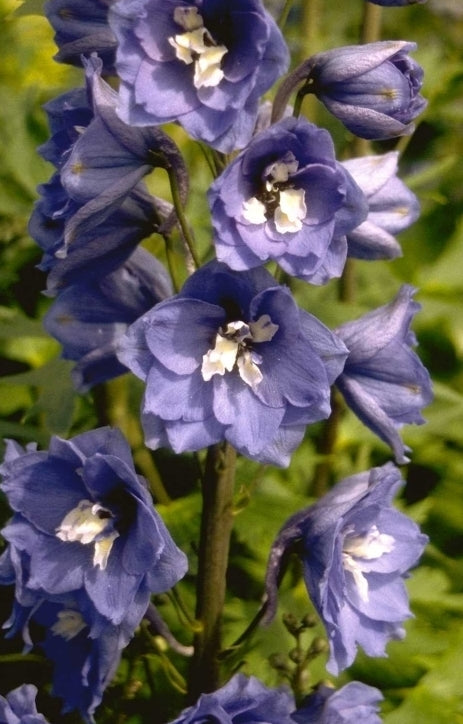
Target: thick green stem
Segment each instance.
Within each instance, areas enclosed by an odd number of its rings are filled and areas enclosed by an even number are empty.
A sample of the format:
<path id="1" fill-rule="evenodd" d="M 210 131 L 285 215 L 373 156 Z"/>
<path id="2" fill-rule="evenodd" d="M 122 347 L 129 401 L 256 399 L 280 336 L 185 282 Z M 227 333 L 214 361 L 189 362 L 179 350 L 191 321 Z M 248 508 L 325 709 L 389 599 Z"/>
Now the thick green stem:
<path id="1" fill-rule="evenodd" d="M 364 10 L 360 34 L 360 43 L 370 43 L 378 41 L 380 39 L 381 29 L 381 20 L 382 10 L 381 6 L 369 2 L 365 2 Z"/>
<path id="2" fill-rule="evenodd" d="M 318 498 L 324 495 L 330 487 L 332 471 L 332 459 L 335 449 L 340 422 L 342 417 L 343 409 L 343 405 L 337 390 L 333 389 L 331 399 L 331 414 L 324 426 L 318 445 L 317 453 L 322 457 L 315 470 L 314 479 L 310 492 L 310 494 Z"/>
<path id="3" fill-rule="evenodd" d="M 215 690 L 221 685 L 218 655 L 221 649 L 221 626 L 226 587 L 226 577 L 230 540 L 233 523 L 233 500 L 236 452 L 227 442 L 210 447 L 208 452 L 203 487 L 203 505 L 200 536 L 196 616 L 202 629 L 196 634 L 194 644 L 195 651 L 192 663 L 189 686 L 189 698 L 194 702 L 201 693 Z"/>

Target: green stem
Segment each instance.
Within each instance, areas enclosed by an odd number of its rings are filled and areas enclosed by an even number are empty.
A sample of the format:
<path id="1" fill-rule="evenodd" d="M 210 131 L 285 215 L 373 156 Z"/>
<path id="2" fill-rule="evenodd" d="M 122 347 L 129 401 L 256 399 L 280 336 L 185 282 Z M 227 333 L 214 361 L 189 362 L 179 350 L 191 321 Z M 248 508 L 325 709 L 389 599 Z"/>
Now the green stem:
<path id="1" fill-rule="evenodd" d="M 175 258 L 175 254 L 173 248 L 172 240 L 169 235 L 165 234 L 163 236 L 165 247 L 166 256 L 167 264 L 172 282 L 173 288 L 175 293 L 179 293 L 180 285 L 177 278 L 177 267 Z"/>
<path id="2" fill-rule="evenodd" d="M 194 645 L 195 651 L 192 663 L 189 686 L 189 696 L 192 702 L 203 692 L 214 691 L 220 684 L 220 672 L 218 655 L 221 649 L 221 624 L 226 588 L 226 575 L 231 534 L 233 523 L 233 500 L 236 452 L 228 443 L 213 445 L 208 451 L 203 488 L 203 504 L 200 535 L 196 617 L 202 627 L 195 636 Z"/>
<path id="3" fill-rule="evenodd" d="M 278 20 L 278 25 L 281 31 L 284 27 L 287 21 L 289 14 L 293 4 L 293 0 L 286 0 L 285 4 Z"/>
<path id="4" fill-rule="evenodd" d="M 332 471 L 332 460 L 335 449 L 340 424 L 343 412 L 343 404 L 339 394 L 333 388 L 331 399 L 331 414 L 324 425 L 321 437 L 319 441 L 317 453 L 322 457 L 315 469 L 313 484 L 309 493 L 317 498 L 324 495 L 330 487 Z"/>
<path id="5" fill-rule="evenodd" d="M 355 260 L 351 258 L 347 258 L 345 266 L 342 275 L 339 280 L 338 285 L 338 297 L 339 301 L 347 304 L 351 304 L 354 302 L 356 294 L 356 269 Z"/>
<path id="6" fill-rule="evenodd" d="M 382 10 L 381 6 L 369 2 L 365 2 L 361 28 L 360 33 L 360 43 L 370 43 L 378 41 L 380 39 L 381 29 L 381 22 Z"/>
<path id="7" fill-rule="evenodd" d="M 300 51 L 301 61 L 309 55 L 312 55 L 319 50 L 320 37 L 321 5 L 321 0 L 305 0 L 302 9 L 302 32 L 301 36 L 304 41 Z"/>
<path id="8" fill-rule="evenodd" d="M 180 191 L 176 174 L 172 166 L 168 166 L 166 170 L 168 174 L 172 198 L 175 209 L 182 233 L 185 242 L 189 253 L 196 269 L 200 268 L 201 264 L 196 251 L 195 241 L 186 218 L 180 195 Z"/>

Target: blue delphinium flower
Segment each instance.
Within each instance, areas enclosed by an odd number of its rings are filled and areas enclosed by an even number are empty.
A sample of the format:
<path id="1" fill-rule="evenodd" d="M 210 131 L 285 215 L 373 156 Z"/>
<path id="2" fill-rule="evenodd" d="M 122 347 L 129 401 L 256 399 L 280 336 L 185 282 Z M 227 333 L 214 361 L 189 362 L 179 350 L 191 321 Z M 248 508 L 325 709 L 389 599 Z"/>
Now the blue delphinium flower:
<path id="1" fill-rule="evenodd" d="M 117 94 L 101 77 L 102 63 L 95 55 L 84 63 L 93 103 L 94 117 L 69 150 L 60 172 L 62 185 L 71 200 L 82 206 L 68 223 L 65 232 L 65 249 L 58 253 L 64 257 L 68 246 L 77 234 L 77 230 L 82 231 L 103 221 L 118 208 L 131 191 L 156 167 L 172 167 L 176 170 L 182 197 L 185 202 L 187 176 L 183 159 L 175 143 L 158 128 L 132 128 L 123 123 L 116 114 Z"/>
<path id="2" fill-rule="evenodd" d="M 0 724 L 47 724 L 45 717 L 37 711 L 36 702 L 37 688 L 31 684 L 24 684 L 19 687 L 9 692 L 6 697 L 0 696 Z"/>
<path id="3" fill-rule="evenodd" d="M 10 546 L 0 560 L 0 566 L 4 568 L 5 556 L 11 555 L 17 573 L 16 596 L 12 614 L 3 627 L 7 629 L 7 637 L 22 635 L 26 652 L 37 648 L 42 650 L 53 665 L 51 693 L 63 700 L 63 713 L 75 710 L 79 711 L 86 722 L 93 722 L 93 713 L 101 702 L 105 689 L 112 679 L 119 664 L 122 649 L 127 645 L 139 623 L 136 608 L 128 611 L 127 615 L 119 625 L 114 625 L 98 613 L 83 590 L 68 594 L 48 596 L 41 590 L 28 591 L 26 607 L 18 602 L 19 597 L 24 599 L 21 580 L 27 567 L 26 558 L 20 563 L 20 555 Z"/>
<path id="4" fill-rule="evenodd" d="M 68 283 L 73 272 L 84 266 L 87 273 L 96 259 L 105 261 L 104 274 L 120 265 L 143 238 L 161 227 L 167 231 L 175 220 L 170 206 L 148 194 L 142 179 L 156 167 L 168 165 L 175 170 L 182 202 L 186 199 L 188 181 L 183 159 L 175 144 L 159 129 L 133 129 L 125 125 L 116 114 L 117 95 L 101 77 L 102 64 L 95 55 L 85 62 L 89 100 L 84 89 L 68 92 L 46 106 L 52 134 L 51 139 L 40 148 L 41 155 L 54 164 L 57 171 L 48 183 L 39 187 L 41 197 L 34 209 L 29 226 L 30 234 L 45 251 L 42 268 L 55 271 L 48 281 L 48 291 L 53 294 L 64 282 Z"/>
<path id="5" fill-rule="evenodd" d="M 398 470 L 391 462 L 381 467 L 344 479 L 314 505 L 294 515 L 284 524 L 274 543 L 270 554 L 266 586 L 268 610 L 265 618 L 270 621 L 276 609 L 276 593 L 283 555 L 296 543 L 302 559 L 304 578 L 311 599 L 322 620 L 329 638 L 330 656 L 327 667 L 331 673 L 337 674 L 352 663 L 359 644 L 369 656 L 384 656 L 387 641 L 404 637 L 403 621 L 411 616 L 404 580 L 410 568 L 416 564 L 427 541 L 427 537 L 420 533 L 418 526 L 405 515 L 395 510 L 391 505 L 393 497 L 403 481 Z"/>
<path id="6" fill-rule="evenodd" d="M 418 218 L 420 209 L 418 199 L 397 176 L 398 159 L 399 155 L 395 150 L 385 154 L 351 159 L 341 164 L 348 170 L 367 198 L 369 211 L 366 220 L 347 234 L 348 248 L 348 256 L 370 260 L 386 258 L 391 259 L 402 255 L 401 248 L 394 235 L 407 228 Z"/>
<path id="7" fill-rule="evenodd" d="M 117 341 L 124 333 L 130 324 L 160 301 L 173 294 L 170 278 L 162 264 L 143 248 L 137 248 L 126 263 L 110 274 L 92 279 L 84 279 L 67 287 L 59 294 L 45 316 L 43 322 L 45 329 L 63 345 L 63 357 L 77 362 L 71 374 L 77 389 L 82 392 L 103 381 L 111 379 L 127 371 L 126 367 L 120 363 L 116 356 Z"/>
<path id="8" fill-rule="evenodd" d="M 103 62 L 106 72 L 113 72 L 117 41 L 108 24 L 108 10 L 111 0 L 49 0 L 45 4 L 44 9 L 45 15 L 53 28 L 55 32 L 54 40 L 59 49 L 58 53 L 54 56 L 55 61 L 78 65 L 82 65 L 82 56 L 97 52 Z"/>
<path id="9" fill-rule="evenodd" d="M 300 724 L 381 724 L 381 720 L 378 714 L 380 701 L 384 698 L 378 689 L 359 682 L 354 681 L 347 684 L 338 690 L 324 685 L 318 686 L 315 691 L 304 699 L 299 707 L 292 715 L 292 719 Z"/>
<path id="10" fill-rule="evenodd" d="M 398 431 L 406 423 L 422 424 L 424 420 L 420 411 L 432 401 L 432 388 L 428 372 L 412 348 L 416 343 L 416 338 L 410 327 L 413 316 L 422 307 L 412 299 L 416 289 L 408 285 L 403 285 L 392 302 L 373 311 L 354 321 L 341 326 L 335 331 L 349 348 L 349 355 L 342 373 L 336 381 L 336 385 L 343 395 L 347 403 L 363 423 L 391 447 L 398 463 L 409 462 L 404 453 L 410 450 L 404 446 Z"/>
<path id="11" fill-rule="evenodd" d="M 121 118 L 131 125 L 152 125 L 177 120 L 190 135 L 221 151 L 228 152 L 245 146 L 253 132 L 259 99 L 288 67 L 289 55 L 285 42 L 276 24 L 259 0 L 145 0 L 135 3 L 130 0 L 119 0 L 111 6 L 109 17 L 111 26 L 119 42 L 116 59 L 116 66 L 120 79 Z"/>
<path id="12" fill-rule="evenodd" d="M 242 674 L 236 674 L 227 684 L 213 693 L 202 694 L 195 705 L 186 709 L 170 724 L 201 724 L 207 721 L 231 724 L 292 724 L 290 714 L 294 709 L 294 700 L 288 688 L 271 689 L 265 686 L 255 677 L 247 677 Z"/>
<path id="13" fill-rule="evenodd" d="M 426 108 L 426 102 L 419 92 L 422 86 L 423 70 L 408 54 L 417 47 L 415 43 L 395 40 L 378 42 L 363 45 L 342 47 L 319 53 L 308 61 L 311 65 L 309 90 L 314 93 L 339 120 L 355 135 L 369 139 L 383 139 L 411 133 L 414 129 L 413 120 Z"/>
<path id="14" fill-rule="evenodd" d="M 23 570 L 27 566 L 22 587 L 21 605 L 28 605 L 27 592 L 42 591 L 50 597 L 83 590 L 99 614 L 116 626 L 130 614 L 140 620 L 147 608 L 151 593 L 162 593 L 171 587 L 185 574 L 187 563 L 185 555 L 177 548 L 153 505 L 144 480 L 136 474 L 128 443 L 117 429 L 100 428 L 79 435 L 69 440 L 52 437 L 48 451 L 25 450 L 14 441 L 8 441 L 5 460 L 0 469 L 4 481 L 1 486 L 15 515 L 3 530 L 3 535 L 17 556 L 21 553 Z"/>
<path id="15" fill-rule="evenodd" d="M 342 343 L 319 321 L 297 307 L 288 289 L 277 285 L 273 277 L 262 267 L 248 272 L 232 272 L 225 265 L 214 261 L 203 267 L 189 278 L 179 294 L 161 303 L 133 324 L 120 342 L 119 359 L 147 384 L 141 411 L 146 443 L 149 447 L 170 446 L 177 452 L 196 450 L 226 439 L 239 451 L 250 458 L 282 465 L 288 464 L 290 453 L 302 438 L 306 425 L 329 416 L 330 385 L 342 369 L 347 351 Z"/>
<path id="16" fill-rule="evenodd" d="M 170 205 L 158 198 L 153 197 L 139 184 L 127 197 L 120 206 L 99 224 L 92 224 L 91 216 L 78 218 L 79 205 L 71 201 L 62 186 L 58 173 L 49 182 L 38 187 L 42 197 L 36 203 L 29 221 L 29 233 L 44 252 L 39 268 L 47 273 L 47 294 L 52 297 L 68 285 L 83 282 L 96 282 L 123 264 L 141 241 L 166 224 L 171 210 Z M 65 234 L 68 223 L 74 223 L 74 237 L 72 243 L 65 247 Z M 66 248 L 64 257 L 60 253 Z"/>
<path id="17" fill-rule="evenodd" d="M 262 265 L 270 259 L 275 260 L 287 273 L 313 283 L 322 283 L 342 273 L 347 253 L 346 233 L 358 226 L 366 217 L 367 205 L 363 193 L 343 166 L 336 161 L 333 142 L 328 132 L 302 119 L 290 117 L 283 120 L 254 137 L 247 148 L 231 163 L 212 185 L 208 194 L 215 234 L 214 240 L 218 259 L 237 271 Z"/>

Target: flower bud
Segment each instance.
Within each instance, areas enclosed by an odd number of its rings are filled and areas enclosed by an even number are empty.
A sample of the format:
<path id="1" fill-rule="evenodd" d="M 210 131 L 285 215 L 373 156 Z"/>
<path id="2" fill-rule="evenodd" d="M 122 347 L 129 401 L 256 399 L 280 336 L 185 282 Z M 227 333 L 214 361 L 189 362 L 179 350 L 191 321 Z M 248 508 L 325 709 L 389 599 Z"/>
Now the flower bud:
<path id="1" fill-rule="evenodd" d="M 335 116 L 355 135 L 368 139 L 383 139 L 410 134 L 414 128 L 412 121 L 422 112 L 427 103 L 419 92 L 422 85 L 423 69 L 409 56 L 409 52 L 416 48 L 416 44 L 404 41 L 383 41 L 369 44 L 343 47 L 320 53 L 312 57 L 308 91 L 314 93 Z"/>

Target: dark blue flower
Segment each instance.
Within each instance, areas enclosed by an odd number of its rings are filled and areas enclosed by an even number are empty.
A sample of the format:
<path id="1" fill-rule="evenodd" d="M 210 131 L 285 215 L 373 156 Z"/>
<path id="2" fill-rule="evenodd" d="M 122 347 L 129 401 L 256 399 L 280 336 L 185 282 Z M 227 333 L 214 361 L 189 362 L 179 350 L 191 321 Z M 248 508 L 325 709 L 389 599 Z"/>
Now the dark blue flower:
<path id="1" fill-rule="evenodd" d="M 63 700 L 63 713 L 75 710 L 79 711 L 85 721 L 94 724 L 93 713 L 101 701 L 106 687 L 111 682 L 119 663 L 122 649 L 128 644 L 140 620 L 132 609 L 119 625 L 113 625 L 96 611 L 83 590 L 74 593 L 47 597 L 42 591 L 34 591 L 32 599 L 26 607 L 15 601 L 12 616 L 3 626 L 8 629 L 7 636 L 21 634 L 26 645 L 26 651 L 39 646 L 53 665 L 51 693 Z"/>
<path id="2" fill-rule="evenodd" d="M 106 72 L 111 72 L 114 67 L 115 53 L 117 41 L 108 24 L 108 10 L 111 0 L 49 0 L 45 3 L 44 12 L 55 32 L 54 40 L 59 49 L 58 53 L 54 57 L 56 61 L 78 65 L 82 65 L 82 55 L 88 55 L 95 51 L 102 59 Z"/>
<path id="3" fill-rule="evenodd" d="M 120 116 L 129 124 L 148 125 L 177 121 L 194 137 L 221 151 L 228 152 L 246 145 L 254 129 L 259 99 L 287 69 L 289 58 L 287 47 L 277 26 L 259 0 L 145 0 L 135 3 L 130 0 L 119 0 L 112 5 L 109 16 L 111 26 L 119 42 L 115 65 L 121 79 L 120 98 Z"/>
<path id="4" fill-rule="evenodd" d="M 214 240 L 218 259 L 237 271 L 260 266 L 269 259 L 274 260 L 288 273 L 313 283 L 322 283 L 342 273 L 347 253 L 346 233 L 358 226 L 366 217 L 367 207 L 365 197 L 348 172 L 336 161 L 333 143 L 328 132 L 304 120 L 290 117 L 254 137 L 247 148 L 232 162 L 213 184 L 208 194 L 215 234 Z"/>
<path id="5" fill-rule="evenodd" d="M 383 139 L 411 133 L 414 128 L 412 121 L 426 108 L 426 102 L 419 92 L 422 86 L 423 70 L 408 54 L 417 47 L 415 43 L 395 40 L 338 48 L 317 54 L 308 61 L 311 66 L 309 88 L 350 131 L 360 137 L 370 139 Z"/>
<path id="6" fill-rule="evenodd" d="M 176 175 L 181 198 L 184 203 L 188 190 L 188 181 L 183 159 L 175 144 L 159 129 L 136 129 L 127 127 L 116 115 L 117 95 L 101 77 L 102 64 L 95 55 L 85 62 L 87 78 L 87 93 L 82 88 L 67 93 L 46 106 L 52 134 L 50 140 L 39 149 L 44 158 L 52 162 L 58 170 L 49 183 L 38 187 L 42 197 L 36 204 L 29 225 L 30 234 L 46 252 L 41 267 L 46 270 L 57 269 L 48 281 L 48 291 L 53 294 L 64 282 L 69 283 L 72 274 L 83 267 L 87 273 L 96 260 L 104 260 L 104 274 L 120 265 L 144 237 L 161 228 L 166 231 L 176 221 L 170 205 L 149 195 L 141 179 L 156 167 L 173 168 Z"/>
<path id="7" fill-rule="evenodd" d="M 170 724 L 202 724 L 206 722 L 217 722 L 223 724 L 291 724 L 290 712 L 294 710 L 294 700 L 289 690 L 285 687 L 274 689 L 267 688 L 255 676 L 247 677 L 242 674 L 236 674 L 227 684 L 213 693 L 202 694 L 195 705 L 186 709 Z"/>
<path id="8" fill-rule="evenodd" d="M 20 605 L 29 606 L 29 597 L 39 591 L 50 597 L 83 590 L 99 614 L 115 625 L 121 624 L 129 615 L 141 619 L 148 605 L 150 594 L 166 591 L 184 575 L 187 566 L 186 557 L 175 545 L 161 519 L 154 508 L 144 480 L 136 474 L 129 447 L 121 433 L 117 429 L 101 428 L 77 436 L 67 441 L 53 436 L 48 451 L 25 450 L 13 441 L 8 441 L 6 456 L 0 472 L 3 477 L 2 487 L 15 514 L 2 532 L 12 551 L 11 556 L 19 556 L 24 576 L 15 575 L 22 588 L 17 595 Z"/>
<path id="9" fill-rule="evenodd" d="M 347 684 L 337 691 L 333 688 L 323 685 L 318 686 L 315 691 L 304 699 L 300 707 L 292 715 L 292 719 L 300 724 L 381 724 L 381 720 L 378 714 L 380 701 L 384 698 L 378 689 L 355 681 Z"/>
<path id="10" fill-rule="evenodd" d="M 408 285 L 403 285 L 395 298 L 391 303 L 365 315 L 359 319 L 341 326 L 335 331 L 350 350 L 342 375 L 335 382 L 347 403 L 360 420 L 392 448 L 398 463 L 405 463 L 409 461 L 404 453 L 409 450 L 404 446 L 398 431 L 405 423 L 423 424 L 424 420 L 420 411 L 432 401 L 432 392 L 429 374 L 412 348 L 416 343 L 416 338 L 410 327 L 413 316 L 420 309 L 420 305 L 413 301 L 414 289 Z"/>
<path id="11" fill-rule="evenodd" d="M 63 345 L 63 358 L 77 361 L 72 373 L 74 384 L 79 391 L 84 392 L 96 384 L 124 373 L 127 369 L 116 357 L 116 343 L 130 324 L 160 301 L 173 293 L 169 276 L 160 262 L 142 248 L 137 248 L 126 263 L 108 275 L 93 279 L 84 279 L 65 288 L 58 296 L 44 318 L 44 328 Z"/>
<path id="12" fill-rule="evenodd" d="M 382 155 L 357 158 L 343 162 L 343 166 L 348 170 L 367 198 L 369 210 L 366 220 L 347 234 L 348 248 L 348 256 L 369 260 L 385 258 L 391 259 L 402 255 L 401 249 L 394 235 L 407 228 L 418 218 L 420 209 L 418 199 L 397 176 L 398 152 L 393 151 Z"/>
<path id="13" fill-rule="evenodd" d="M 113 271 L 125 262 L 139 243 L 163 225 L 170 212 L 170 206 L 160 199 L 153 197 L 140 185 L 128 195 L 118 208 L 99 224 L 92 222 L 91 214 L 79 214 L 80 206 L 69 198 L 62 186 L 59 174 L 55 174 L 49 183 L 39 186 L 41 198 L 35 205 L 29 223 L 29 233 L 44 251 L 40 268 L 47 272 L 47 295 L 54 296 L 68 285 L 83 282 L 96 283 L 104 276 Z M 65 247 L 65 234 L 72 223 L 73 229 L 73 242 Z M 66 248 L 64 257 L 60 253 Z"/>
<path id="14" fill-rule="evenodd" d="M 120 344 L 119 359 L 146 383 L 142 412 L 146 443 L 149 447 L 170 446 L 177 452 L 196 450 L 226 439 L 239 451 L 250 458 L 282 465 L 288 464 L 290 453 L 301 440 L 307 424 L 327 417 L 330 410 L 330 385 L 341 371 L 346 353 L 344 345 L 319 321 L 297 307 L 288 289 L 277 285 L 273 277 L 262 267 L 248 272 L 232 272 L 223 264 L 211 262 L 190 277 L 179 294 L 161 303 L 132 325 Z"/>
<path id="15" fill-rule="evenodd" d="M 296 514 L 285 523 L 272 547 L 267 574 L 267 621 L 273 617 L 276 606 L 276 593 L 283 555 L 296 543 L 302 559 L 305 583 L 312 601 L 324 624 L 329 638 L 330 656 L 327 667 L 331 673 L 337 674 L 352 663 L 359 644 L 369 656 L 384 656 L 387 641 L 404 637 L 403 621 L 410 616 L 407 592 L 404 583 L 408 570 L 417 563 L 428 538 L 421 534 L 417 525 L 405 515 L 393 509 L 392 500 L 397 490 L 403 483 L 400 473 L 391 462 L 383 466 L 345 479 L 314 505 Z"/>
<path id="16" fill-rule="evenodd" d="M 36 702 L 37 688 L 31 684 L 23 684 L 23 685 L 9 692 L 6 697 L 0 696 L 0 724 L 47 724 L 47 721 L 43 715 L 37 712 Z"/>

